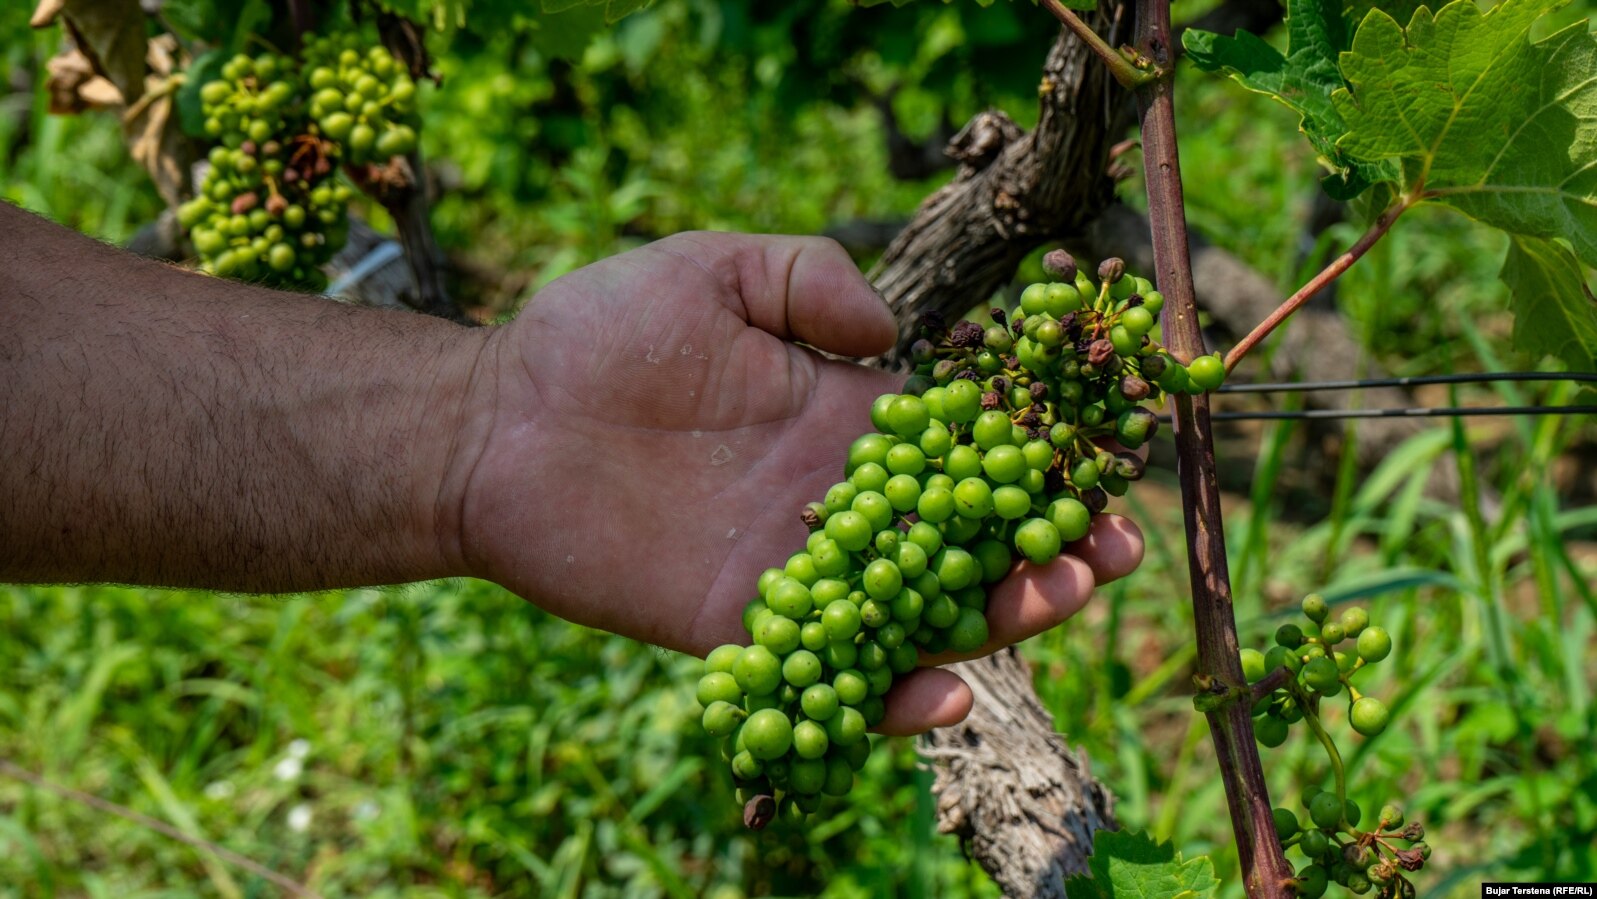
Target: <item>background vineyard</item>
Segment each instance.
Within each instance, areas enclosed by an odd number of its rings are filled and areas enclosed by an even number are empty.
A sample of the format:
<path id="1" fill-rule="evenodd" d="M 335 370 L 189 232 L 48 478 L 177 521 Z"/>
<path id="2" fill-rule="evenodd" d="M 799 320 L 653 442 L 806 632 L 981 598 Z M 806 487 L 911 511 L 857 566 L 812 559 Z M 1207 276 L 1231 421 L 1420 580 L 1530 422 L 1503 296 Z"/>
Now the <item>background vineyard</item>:
<path id="1" fill-rule="evenodd" d="M 876 756 L 849 804 L 827 822 L 749 837 L 692 721 L 689 659 L 560 622 L 483 582 L 449 582 L 311 596 L 261 598 L 104 587 L 0 588 L 0 757 L 222 843 L 336 896 L 996 896 L 951 837 L 938 835 L 910 741 Z M 815 233 L 851 223 L 901 221 L 949 172 L 904 181 L 891 175 L 883 117 L 872 97 L 891 86 L 896 125 L 918 141 L 990 104 L 1032 116 L 1036 67 L 1054 32 L 1024 4 L 851 9 L 845 4 L 668 0 L 561 61 L 522 33 L 462 34 L 434 45 L 444 85 L 424 90 L 422 142 L 440 190 L 433 221 L 451 261 L 452 288 L 486 318 L 507 314 L 540 285 L 584 264 L 684 227 Z M 1590 420 L 1471 421 L 1466 428 L 1492 502 L 1485 525 L 1426 487 L 1457 475 L 1453 432 L 1438 423 L 1365 472 L 1333 470 L 1338 436 L 1287 425 L 1222 432 L 1239 622 L 1260 641 L 1303 591 L 1364 599 L 1407 648 L 1373 682 L 1402 723 L 1352 753 L 1355 796 L 1405 795 L 1437 848 L 1424 895 L 1474 895 L 1477 879 L 1597 878 L 1597 595 L 1597 455 Z M 1172 472 L 1157 467 L 1125 508 L 1150 534 L 1149 560 L 1135 577 L 1108 587 L 1075 623 L 1028 643 L 1042 699 L 1116 793 L 1119 819 L 1214 856 L 1223 877 L 1235 864 L 1208 742 L 1187 698 L 1191 624 Z M 1344 279 L 1337 298 L 1372 361 L 1397 374 L 1530 367 L 1536 360 L 1505 357 L 1501 239 L 1444 212 L 1421 210 Z M 1184 70 L 1178 105 L 1193 226 L 1288 288 L 1300 281 L 1316 167 L 1285 109 Z M 121 243 L 157 216 L 162 204 L 107 116 L 49 117 L 42 78 L 60 31 L 29 32 L 22 4 L 0 9 L 0 47 L 10 91 L 0 98 L 0 195 L 86 233 Z M 271 888 L 156 834 L 0 778 L 0 896 L 258 896 Z M 1304 780 L 1290 750 L 1269 769 L 1278 786 Z M 1502 578 L 1483 578 L 1471 548 L 1479 535 Z M 1517 402 L 1533 394 L 1507 387 L 1462 400 Z M 1141 202 L 1135 179 L 1121 188 L 1127 203 Z M 381 208 L 356 209 L 383 230 Z"/>

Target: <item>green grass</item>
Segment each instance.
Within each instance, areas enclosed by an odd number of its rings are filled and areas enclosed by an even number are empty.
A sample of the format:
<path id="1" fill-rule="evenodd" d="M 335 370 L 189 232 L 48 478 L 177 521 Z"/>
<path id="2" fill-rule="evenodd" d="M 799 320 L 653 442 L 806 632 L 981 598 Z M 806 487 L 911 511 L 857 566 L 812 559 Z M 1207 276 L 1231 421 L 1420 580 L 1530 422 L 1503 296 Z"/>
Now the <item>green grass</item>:
<path id="1" fill-rule="evenodd" d="M 736 802 L 690 718 L 691 660 L 561 622 L 486 583 L 459 581 L 276 599 L 110 587 L 0 588 L 0 758 L 216 842 L 334 896 L 672 897 L 677 896 L 996 897 L 997 891 L 934 826 L 926 773 L 906 740 L 885 741 L 851 800 L 804 828 L 783 822 L 758 838 L 742 831 Z M 1546 419 L 1435 425 L 1364 473 L 1340 463 L 1324 516 L 1307 520 L 1289 490 L 1313 477 L 1303 430 L 1287 423 L 1236 434 L 1253 486 L 1227 499 L 1226 523 L 1243 640 L 1261 647 L 1306 591 L 1366 605 L 1400 645 L 1360 686 L 1393 707 L 1394 726 L 1366 741 L 1331 711 L 1356 796 L 1371 811 L 1395 796 L 1427 827 L 1436 856 L 1418 879 L 1422 896 L 1475 896 L 1479 879 L 1597 879 L 1597 699 L 1597 512 L 1568 500 L 1595 434 L 1590 420 Z M 770 132 L 785 111 L 755 108 L 759 88 L 693 58 L 630 89 L 651 92 L 598 109 L 605 80 L 577 81 L 593 102 L 572 120 L 550 116 L 538 59 L 505 57 L 515 79 L 445 58 L 457 81 L 434 99 L 428 151 L 458 167 L 460 184 L 438 211 L 441 236 L 454 249 L 535 283 L 635 243 L 644 235 L 694 226 L 812 231 L 848 217 L 906 215 L 928 188 L 888 180 L 872 116 L 854 111 L 801 110 L 785 132 Z M 1120 821 L 1214 857 L 1231 897 L 1241 893 L 1205 724 L 1191 712 L 1191 613 L 1173 472 L 1156 468 L 1121 507 L 1149 533 L 1148 560 L 1135 576 L 1105 587 L 1078 620 L 1027 644 L 1042 699 L 1116 794 Z M 1531 365 L 1507 352 L 1500 245 L 1455 214 L 1413 214 L 1343 282 L 1339 300 L 1373 360 L 1405 374 Z M 1282 109 L 1220 82 L 1186 79 L 1180 104 L 1192 219 L 1212 238 L 1290 288 L 1315 168 Z M 275 895 L 264 882 L 154 831 L 0 776 L 0 897 L 250 897 Z M 39 92 L 0 97 L 0 194 L 104 239 L 122 240 L 156 212 L 156 200 L 105 117 L 49 118 Z M 1265 758 L 1280 805 L 1329 775 L 1320 750 L 1298 735 Z M 1573 394 L 1506 386 L 1460 399 L 1574 401 Z M 55 46 L 48 35 L 6 45 L 7 62 L 32 65 Z M 1456 503 L 1429 499 L 1425 486 L 1436 475 L 1467 486 Z M 1351 459 L 1358 432 L 1350 425 L 1334 458 Z M 527 154 L 576 134 L 571 153 Z"/>

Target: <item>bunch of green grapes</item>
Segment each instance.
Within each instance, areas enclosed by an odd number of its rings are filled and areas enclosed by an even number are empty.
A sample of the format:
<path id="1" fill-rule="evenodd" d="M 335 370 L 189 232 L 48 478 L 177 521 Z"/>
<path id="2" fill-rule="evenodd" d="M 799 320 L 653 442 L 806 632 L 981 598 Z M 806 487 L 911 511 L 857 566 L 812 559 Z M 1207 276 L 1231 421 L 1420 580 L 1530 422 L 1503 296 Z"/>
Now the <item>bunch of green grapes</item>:
<path id="1" fill-rule="evenodd" d="M 341 145 L 348 163 L 362 165 L 408 154 L 416 147 L 415 84 L 403 65 L 381 46 L 364 47 L 356 34 L 318 36 L 307 41 L 303 54 L 308 73 L 309 101 L 308 112 L 323 135 Z"/>
<path id="2" fill-rule="evenodd" d="M 320 268 L 346 243 L 348 227 L 347 206 L 351 197 L 350 188 L 333 180 L 326 159 L 315 154 L 314 144 L 287 147 L 274 140 L 258 146 L 247 138 L 237 149 L 215 146 L 208 155 L 208 168 L 198 196 L 178 208 L 178 221 L 190 235 L 204 271 L 221 276 L 321 290 L 327 282 Z"/>
<path id="3" fill-rule="evenodd" d="M 1265 653 L 1246 648 L 1239 654 L 1244 675 L 1251 685 L 1272 677 L 1282 685 L 1257 698 L 1253 706 L 1256 739 L 1268 748 L 1283 744 L 1293 723 L 1304 722 L 1327 751 L 1338 781 L 1336 791 L 1307 790 L 1302 799 L 1308 816 L 1302 821 L 1290 809 L 1274 808 L 1275 827 L 1285 846 L 1298 849 L 1308 860 L 1297 876 L 1297 894 L 1314 899 L 1324 894 L 1330 883 L 1337 883 L 1360 895 L 1376 890 L 1381 897 L 1413 897 L 1415 888 L 1402 872 L 1417 871 L 1431 855 L 1419 822 L 1406 824 L 1400 807 L 1385 805 L 1374 830 L 1358 831 L 1362 808 L 1347 798 L 1340 756 L 1322 725 L 1320 702 L 1346 694 L 1351 728 L 1366 737 L 1380 734 L 1389 724 L 1390 712 L 1380 700 L 1363 694 L 1349 680 L 1354 674 L 1389 657 L 1394 644 L 1387 630 L 1371 623 L 1366 609 L 1349 606 L 1333 621 L 1326 600 L 1313 593 L 1301 602 L 1306 622 L 1283 624 L 1275 634 L 1276 645 Z"/>
<path id="4" fill-rule="evenodd" d="M 240 53 L 221 67 L 219 79 L 207 83 L 200 89 L 205 133 L 226 148 L 234 149 L 251 140 L 258 145 L 274 139 L 280 140 L 293 134 L 300 91 L 298 83 L 296 66 L 292 59 L 278 54 L 266 53 L 253 58 Z"/>
<path id="5" fill-rule="evenodd" d="M 238 55 L 221 66 L 219 78 L 199 88 L 206 134 L 216 140 L 197 197 L 178 208 L 179 222 L 189 234 L 204 270 L 217 275 L 320 290 L 327 284 L 320 269 L 347 241 L 347 208 L 354 191 L 336 180 L 339 161 L 366 164 L 409 153 L 415 146 L 415 85 L 401 63 L 379 45 L 360 50 L 362 39 L 355 34 L 309 39 L 302 62 L 281 54 Z"/>
<path id="6" fill-rule="evenodd" d="M 857 439 L 849 449 L 843 479 L 800 513 L 811 530 L 805 548 L 761 575 L 742 619 L 753 644 L 720 646 L 710 654 L 697 692 L 705 731 L 724 740 L 724 753 L 746 801 L 745 821 L 758 828 L 783 807 L 800 814 L 817 809 L 820 794 L 842 796 L 870 753 L 865 731 L 884 717 L 882 695 L 926 653 L 973 652 L 988 642 L 987 587 L 1004 577 L 1019 557 L 1043 565 L 1088 533 L 1093 516 L 1144 474 L 1144 461 L 1133 452 L 1153 435 L 1158 419 L 1148 407 L 1167 392 L 1199 392 L 1220 386 L 1225 368 L 1214 355 L 1179 364 L 1151 336 L 1163 298 L 1145 279 L 1127 276 L 1119 259 L 1105 261 L 1095 281 L 1059 252 L 1049 261 L 1060 282 L 1029 285 L 1015 314 L 992 310 L 993 324 L 927 322 L 910 352 L 917 368 L 902 393 L 880 396 L 870 410 L 875 431 Z"/>
<path id="7" fill-rule="evenodd" d="M 189 234 L 204 271 L 221 276 L 319 290 L 327 283 L 320 269 L 347 240 L 349 188 L 337 182 L 332 158 L 337 148 L 307 133 L 298 64 L 290 57 L 267 53 L 254 57 L 238 55 L 222 66 L 219 79 L 205 84 L 200 92 L 207 133 L 220 141 L 207 155 L 208 166 L 196 197 L 178 208 L 178 220 Z"/>

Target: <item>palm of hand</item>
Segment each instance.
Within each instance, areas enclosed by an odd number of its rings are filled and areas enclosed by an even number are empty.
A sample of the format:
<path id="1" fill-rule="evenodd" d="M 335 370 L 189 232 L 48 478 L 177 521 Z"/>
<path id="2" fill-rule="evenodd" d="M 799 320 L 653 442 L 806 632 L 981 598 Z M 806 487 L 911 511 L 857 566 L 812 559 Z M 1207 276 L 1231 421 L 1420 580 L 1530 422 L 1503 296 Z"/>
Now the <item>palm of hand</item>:
<path id="1" fill-rule="evenodd" d="M 819 252 L 826 245 L 790 243 L 760 252 L 728 253 L 725 237 L 683 236 L 623 255 L 549 285 L 514 323 L 498 333 L 487 357 L 488 377 L 495 386 L 492 427 L 472 479 L 465 519 L 469 554 L 476 553 L 499 582 L 576 622 L 621 632 L 669 647 L 702 652 L 740 636 L 740 607 L 750 598 L 757 573 L 800 547 L 805 533 L 797 512 L 839 477 L 847 443 L 868 428 L 868 402 L 899 382 L 886 374 L 828 360 L 782 339 L 777 332 L 822 341 L 814 327 L 849 326 L 827 321 L 826 309 L 790 309 L 792 298 L 773 295 L 805 289 L 794 281 L 812 277 L 801 254 Z M 864 321 L 863 338 L 832 334 L 826 345 L 843 350 L 867 351 L 892 334 L 884 308 L 878 321 Z M 542 486 L 531 499 L 515 486 L 529 483 Z M 823 313 L 816 320 L 788 322 L 797 314 Z"/>

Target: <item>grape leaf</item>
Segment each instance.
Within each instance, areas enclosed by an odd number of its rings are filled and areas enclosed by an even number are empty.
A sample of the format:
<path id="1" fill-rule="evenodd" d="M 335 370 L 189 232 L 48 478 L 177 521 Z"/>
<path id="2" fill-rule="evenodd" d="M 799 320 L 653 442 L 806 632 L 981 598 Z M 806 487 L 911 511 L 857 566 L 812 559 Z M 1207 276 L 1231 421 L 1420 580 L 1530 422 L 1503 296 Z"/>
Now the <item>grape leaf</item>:
<path id="1" fill-rule="evenodd" d="M 530 45 L 544 55 L 555 58 L 579 59 L 597 35 L 606 30 L 605 6 L 601 5 L 572 7 L 561 13 L 531 16 L 529 21 L 522 23 L 518 30 L 526 33 Z M 473 21 L 473 28 L 480 27 Z"/>
<path id="2" fill-rule="evenodd" d="M 1343 6 L 1343 18 L 1347 26 L 1347 34 L 1351 36 L 1370 11 L 1374 9 L 1383 10 L 1399 21 L 1406 21 L 1422 6 L 1426 5 L 1425 0 L 1351 0 Z"/>
<path id="3" fill-rule="evenodd" d="M 1349 156 L 1370 162 L 1398 161 L 1409 193 L 1449 205 L 1474 218 L 1519 236 L 1569 238 L 1579 259 L 1597 266 L 1597 44 L 1581 22 L 1533 43 L 1532 25 L 1565 0 L 1507 0 L 1483 14 L 1472 0 L 1456 0 L 1435 13 L 1421 7 L 1405 28 L 1381 9 L 1369 13 L 1340 63 L 1349 88 L 1338 90 L 1331 98 L 1349 129 L 1337 146 Z"/>
<path id="4" fill-rule="evenodd" d="M 605 15 L 607 23 L 612 24 L 631 14 L 645 9 L 652 4 L 655 0 L 608 0 L 605 9 Z"/>
<path id="5" fill-rule="evenodd" d="M 1272 97 L 1300 115 L 1300 128 L 1331 172 L 1321 183 L 1334 199 L 1350 200 L 1376 182 L 1397 178 L 1397 166 L 1382 160 L 1366 162 L 1355 160 L 1336 145 L 1348 129 L 1330 98 L 1333 91 L 1346 87 L 1337 64 L 1338 55 L 1349 47 L 1349 32 L 1338 0 L 1288 0 L 1286 19 L 1289 36 L 1288 52 L 1284 56 L 1264 40 L 1244 30 L 1230 37 L 1190 28 L 1182 36 L 1188 57 L 1204 71 L 1226 73 L 1245 88 Z"/>
<path id="6" fill-rule="evenodd" d="M 1067 894 L 1078 899 L 1203 899 L 1212 895 L 1219 882 L 1214 875 L 1212 863 L 1206 855 L 1186 861 L 1169 843 L 1157 843 L 1144 833 L 1100 830 L 1095 833 L 1093 853 L 1088 862 L 1092 877 L 1075 877 L 1066 883 Z"/>
<path id="7" fill-rule="evenodd" d="M 1513 237 L 1501 274 L 1502 279 L 1511 289 L 1516 310 L 1513 337 L 1515 345 L 1534 354 L 1556 356 L 1573 370 L 1597 371 L 1597 303 L 1580 264 L 1571 251 L 1561 243 L 1534 238 Z"/>

